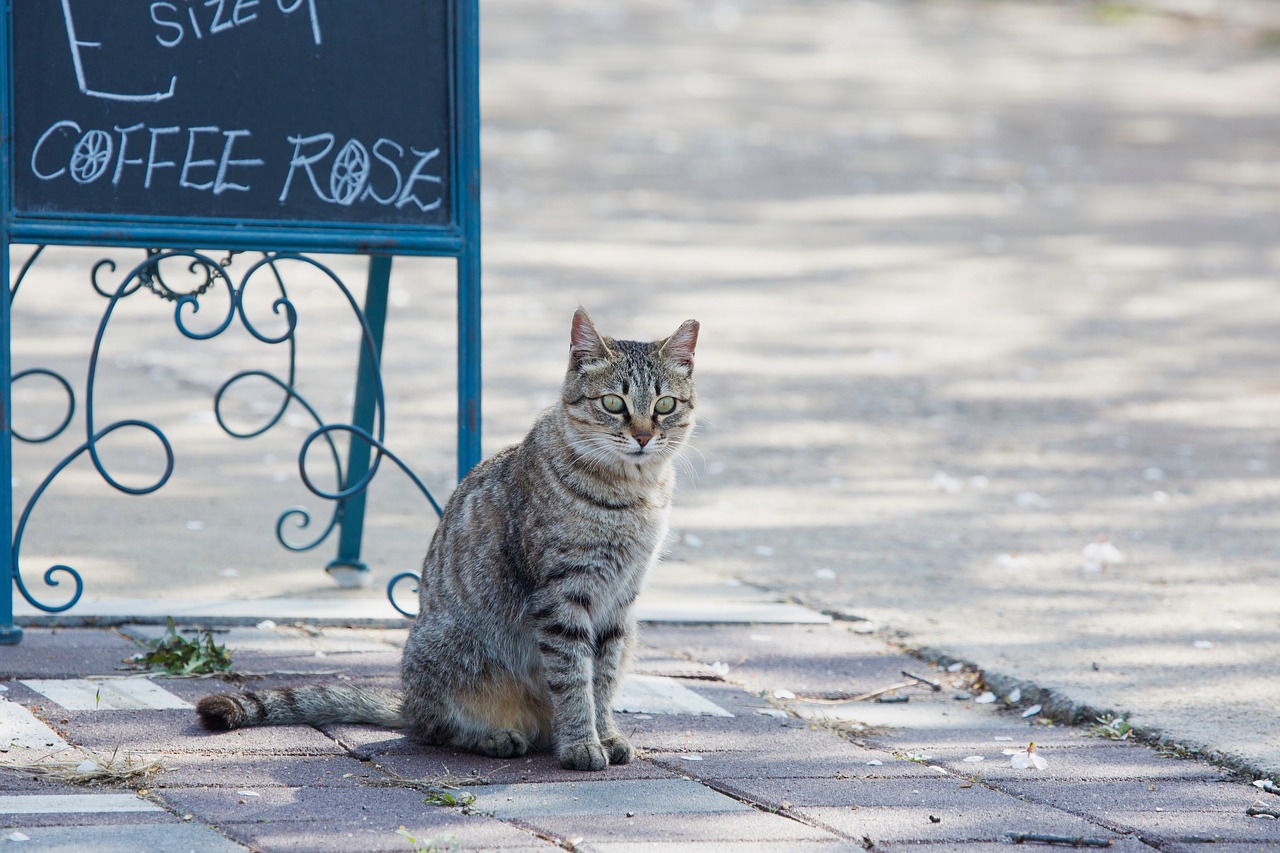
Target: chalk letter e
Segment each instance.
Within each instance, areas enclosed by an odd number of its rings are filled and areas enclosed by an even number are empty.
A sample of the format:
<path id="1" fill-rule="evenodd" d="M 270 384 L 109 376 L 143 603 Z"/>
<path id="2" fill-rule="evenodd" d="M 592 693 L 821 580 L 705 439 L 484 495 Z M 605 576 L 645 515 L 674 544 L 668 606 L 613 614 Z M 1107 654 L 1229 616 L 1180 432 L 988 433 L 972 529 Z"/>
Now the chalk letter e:
<path id="1" fill-rule="evenodd" d="M 81 56 L 81 48 L 101 48 L 101 42 L 83 41 L 77 37 L 70 4 L 72 0 L 62 0 L 62 5 L 67 34 L 79 90 L 85 95 L 110 100 L 134 102 L 158 102 L 173 96 L 176 83 L 176 76 L 172 77 L 167 91 L 142 94 L 126 94 L 109 92 L 91 89 L 87 83 Z"/>

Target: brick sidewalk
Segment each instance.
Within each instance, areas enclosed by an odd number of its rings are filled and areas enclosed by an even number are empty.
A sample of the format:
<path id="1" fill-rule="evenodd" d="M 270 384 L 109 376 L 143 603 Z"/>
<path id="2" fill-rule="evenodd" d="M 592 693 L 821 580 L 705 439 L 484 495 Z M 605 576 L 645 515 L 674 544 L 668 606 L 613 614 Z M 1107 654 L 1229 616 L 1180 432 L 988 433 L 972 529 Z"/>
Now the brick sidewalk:
<path id="1" fill-rule="evenodd" d="M 1280 850 L 1280 822 L 1245 814 L 1255 802 L 1280 811 L 1280 799 L 1203 763 L 1164 756 L 1149 747 L 1089 736 L 1086 730 L 1050 724 L 1015 702 L 976 703 L 972 674 L 939 672 L 839 623 L 832 625 L 645 626 L 635 685 L 620 699 L 620 723 L 640 751 L 636 763 L 594 774 L 565 771 L 548 755 L 501 761 L 412 745 L 398 732 L 362 726 L 287 727 L 209 734 L 200 730 L 188 703 L 222 686 L 208 679 L 119 680 L 85 685 L 85 676 L 123 675 L 121 661 L 138 650 L 124 635 L 103 629 L 30 629 L 22 645 L 4 649 L 0 725 L 9 766 L 128 753 L 164 768 L 125 784 L 73 785 L 10 769 L 0 774 L 0 846 L 32 850 L 159 851 L 399 851 L 451 849 L 646 851 L 891 850 L 912 842 L 946 843 L 946 849 L 979 851 L 1021 833 L 1098 839 L 1118 850 Z M 263 687 L 323 678 L 393 684 L 404 630 L 234 628 L 217 635 L 233 652 L 235 668 Z M 894 691 L 909 702 L 806 703 L 781 696 L 855 695 L 902 682 L 904 669 L 939 682 Z M 1049 766 L 1041 770 L 1017 770 L 1004 752 L 1033 742 Z M 448 793 L 469 806 L 430 805 L 443 779 L 461 785 Z M 155 636 L 155 627 L 133 627 L 130 633 Z"/>

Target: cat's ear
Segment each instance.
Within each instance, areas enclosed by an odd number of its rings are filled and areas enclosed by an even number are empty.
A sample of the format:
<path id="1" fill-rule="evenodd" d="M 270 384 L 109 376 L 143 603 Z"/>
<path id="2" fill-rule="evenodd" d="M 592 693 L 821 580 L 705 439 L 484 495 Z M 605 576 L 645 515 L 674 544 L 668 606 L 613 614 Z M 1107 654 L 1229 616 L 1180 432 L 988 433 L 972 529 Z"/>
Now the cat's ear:
<path id="1" fill-rule="evenodd" d="M 660 344 L 659 351 L 665 358 L 692 371 L 694 364 L 694 358 L 698 334 L 700 326 L 698 321 L 690 319 L 685 321 L 676 332 Z"/>
<path id="2" fill-rule="evenodd" d="M 584 308 L 578 307 L 573 316 L 571 331 L 571 364 L 575 369 L 594 362 L 607 360 L 612 354 L 603 337 L 599 334 Z"/>

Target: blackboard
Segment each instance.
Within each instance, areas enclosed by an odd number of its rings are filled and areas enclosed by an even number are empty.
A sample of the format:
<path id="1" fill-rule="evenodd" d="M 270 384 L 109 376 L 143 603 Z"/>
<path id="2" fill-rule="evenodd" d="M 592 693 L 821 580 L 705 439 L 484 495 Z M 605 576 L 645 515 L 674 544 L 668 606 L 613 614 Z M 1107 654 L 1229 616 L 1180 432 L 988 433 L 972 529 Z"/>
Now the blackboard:
<path id="1" fill-rule="evenodd" d="M 127 229 L 129 221 L 178 224 L 189 220 L 204 227 L 315 226 L 325 229 L 452 229 L 464 200 L 458 184 L 458 11 L 450 0 L 19 0 L 10 10 L 8 104 L 11 216 L 16 223 L 96 221 Z"/>

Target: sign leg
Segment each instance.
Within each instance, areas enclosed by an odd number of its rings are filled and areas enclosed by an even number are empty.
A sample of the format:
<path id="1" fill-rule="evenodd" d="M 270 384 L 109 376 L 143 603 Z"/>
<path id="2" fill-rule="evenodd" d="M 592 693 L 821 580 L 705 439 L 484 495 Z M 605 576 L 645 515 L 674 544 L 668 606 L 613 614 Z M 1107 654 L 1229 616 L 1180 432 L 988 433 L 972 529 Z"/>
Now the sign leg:
<path id="1" fill-rule="evenodd" d="M 13 623 L 13 596 L 16 583 L 16 556 L 13 546 L 13 516 L 12 428 L 11 411 L 11 346 L 10 313 L 11 300 L 9 252 L 10 246 L 7 236 L 0 234 L 0 532 L 2 536 L 0 543 L 0 646 L 20 643 L 23 631 Z"/>
<path id="2" fill-rule="evenodd" d="M 365 298 L 365 317 L 371 336 L 369 343 L 361 342 L 352 424 L 373 435 L 379 397 L 381 353 L 387 312 L 389 283 L 392 260 L 390 256 L 371 256 L 369 262 L 368 283 Z M 367 490 L 362 490 L 341 501 L 337 557 L 326 566 L 326 570 L 339 586 L 353 588 L 368 586 L 371 581 L 370 569 L 360 558 Z M 362 479 L 369 470 L 371 446 L 352 434 L 348 451 L 348 463 L 344 487 Z"/>

